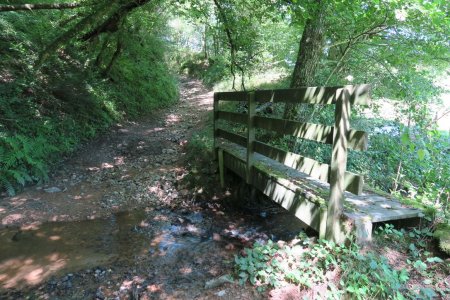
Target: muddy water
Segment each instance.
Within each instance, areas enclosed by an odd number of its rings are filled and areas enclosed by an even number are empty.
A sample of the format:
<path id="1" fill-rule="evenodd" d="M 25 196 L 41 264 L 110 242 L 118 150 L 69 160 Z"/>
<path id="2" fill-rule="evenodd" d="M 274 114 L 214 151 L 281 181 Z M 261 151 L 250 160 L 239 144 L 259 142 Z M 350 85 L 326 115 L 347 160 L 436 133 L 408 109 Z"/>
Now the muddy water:
<path id="1" fill-rule="evenodd" d="M 107 219 L 101 219 L 73 222 L 48 223 L 25 230 L 8 228 L 0 231 L 0 289 L 22 288 L 39 284 L 54 276 L 119 261 L 126 263 L 136 263 L 140 257 L 152 261 L 153 267 L 163 269 L 175 267 L 181 272 L 191 269 L 188 264 L 197 259 L 215 253 L 218 260 L 230 254 L 223 253 L 222 257 L 217 253 L 226 248 L 225 244 L 232 244 L 231 249 L 247 246 L 254 241 L 280 237 L 285 238 L 293 235 L 301 229 L 301 225 L 283 215 L 275 215 L 269 218 L 240 217 L 223 218 L 204 212 L 175 212 L 167 210 L 154 210 L 152 211 L 138 211 L 117 214 Z"/>
<path id="2" fill-rule="evenodd" d="M 64 271 L 66 272 L 92 265 L 104 263 L 116 257 L 128 255 L 132 252 L 145 251 L 148 243 L 143 238 L 131 231 L 145 219 L 145 213 L 141 212 L 122 213 L 105 220 L 92 220 L 77 222 L 48 223 L 25 230 L 21 230 L 8 228 L 0 232 L 0 284 L 2 288 L 20 287 L 24 285 L 34 285 L 40 283 L 51 275 Z"/>

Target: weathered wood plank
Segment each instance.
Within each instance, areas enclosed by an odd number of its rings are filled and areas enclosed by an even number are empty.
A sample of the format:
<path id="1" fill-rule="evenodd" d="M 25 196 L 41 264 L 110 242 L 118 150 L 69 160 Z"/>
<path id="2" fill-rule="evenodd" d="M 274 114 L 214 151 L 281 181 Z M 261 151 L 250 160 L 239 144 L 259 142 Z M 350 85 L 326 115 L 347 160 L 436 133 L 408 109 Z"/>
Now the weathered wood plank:
<path id="1" fill-rule="evenodd" d="M 216 139 L 216 130 L 217 126 L 216 121 L 218 117 L 217 113 L 218 111 L 218 105 L 219 103 L 217 99 L 217 96 L 218 95 L 214 94 L 213 107 L 213 159 L 216 160 L 217 160 L 218 156 L 217 152 Z"/>
<path id="2" fill-rule="evenodd" d="M 232 142 L 242 146 L 245 147 L 247 146 L 247 138 L 241 135 L 230 132 L 220 128 L 217 128 L 216 131 L 216 137 L 223 138 L 228 140 Z"/>
<path id="3" fill-rule="evenodd" d="M 224 161 L 226 168 L 230 170 L 242 178 L 245 179 L 246 173 L 246 167 L 245 156 L 243 155 L 241 156 L 236 154 L 238 153 L 229 152 L 226 150 L 224 150 Z"/>
<path id="4" fill-rule="evenodd" d="M 420 212 L 420 210 L 405 207 L 394 199 L 385 195 L 381 196 L 373 193 L 366 190 L 361 196 L 346 193 L 345 200 L 349 205 L 345 210 L 347 215 L 353 218 L 368 217 L 374 222 L 393 220 L 413 217 L 417 217 Z M 290 180 L 292 174 L 286 171 L 287 167 L 277 162 L 270 163 L 270 159 L 256 152 L 255 155 L 255 162 L 258 162 L 256 169 L 264 173 L 269 177 L 293 191 L 299 190 L 306 191 L 305 199 L 309 199 L 308 194 L 316 195 L 318 190 L 325 191 L 329 189 L 329 185 L 325 183 L 320 184 L 321 188 L 317 188 L 318 181 L 312 180 L 295 178 L 295 180 Z M 246 171 L 246 148 L 224 140 L 220 145 L 224 150 L 224 156 L 225 166 L 241 177 L 245 179 Z M 324 197 L 323 193 L 319 193 L 320 197 Z M 285 178 L 281 176 L 281 174 L 285 175 Z M 267 167 L 260 167 L 263 165 Z"/>
<path id="5" fill-rule="evenodd" d="M 256 107 L 255 96 L 254 92 L 248 93 L 248 101 L 247 103 L 248 107 L 248 111 L 247 118 L 248 116 L 247 125 L 247 139 L 246 172 L 246 181 L 249 185 L 251 182 L 252 173 L 254 161 L 254 153 L 255 131 L 254 120 L 256 112 Z"/>
<path id="6" fill-rule="evenodd" d="M 328 144 L 332 144 L 334 127 L 320 124 L 306 123 L 282 119 L 272 118 L 259 116 L 255 116 L 255 120 L 254 125 L 259 128 L 276 132 L 282 134 L 291 135 L 300 138 Z M 350 129 L 347 136 L 348 143 L 347 147 L 356 150 L 366 150 L 368 142 L 368 135 L 363 131 L 352 130 Z"/>
<path id="7" fill-rule="evenodd" d="M 299 103 L 322 104 L 335 104 L 337 100 L 341 95 L 343 90 L 347 90 L 350 96 L 350 103 L 354 105 L 368 105 L 370 102 L 370 86 L 366 84 L 359 85 L 352 85 L 332 87 L 304 87 L 293 89 L 262 90 L 255 92 L 256 100 L 258 102 L 272 102 Z"/>
<path id="8" fill-rule="evenodd" d="M 344 86 L 344 89 L 348 91 L 348 95 L 351 105 L 361 105 L 366 106 L 370 104 L 371 100 L 371 86 L 368 84 L 360 84 L 358 85 L 348 85 Z"/>
<path id="9" fill-rule="evenodd" d="M 281 134 L 292 135 L 296 137 L 315 141 L 323 143 L 331 144 L 333 136 L 332 134 L 333 130 L 333 127 L 319 124 L 305 123 L 295 121 L 265 117 L 260 116 L 256 116 L 254 124 L 256 127 L 261 128 L 267 130 L 275 131 Z"/>
<path id="10" fill-rule="evenodd" d="M 363 191 L 364 181 L 364 176 L 347 171 L 345 171 L 344 186 L 344 190 L 352 193 L 356 195 L 361 195 Z M 331 169 L 330 167 L 330 171 L 331 173 Z"/>
<path id="11" fill-rule="evenodd" d="M 247 96 L 248 92 L 242 91 L 237 91 L 235 92 L 219 92 L 215 93 L 217 100 L 222 101 L 243 101 L 243 102 L 247 101 Z"/>
<path id="12" fill-rule="evenodd" d="M 279 162 L 287 166 L 298 170 L 309 175 L 314 178 L 327 182 L 328 182 L 329 172 L 329 165 L 320 163 L 313 159 L 294 153 L 285 151 L 279 148 L 271 146 L 262 142 L 256 141 L 255 144 L 255 151 L 261 154 Z"/>
<path id="13" fill-rule="evenodd" d="M 307 200 L 295 190 L 282 184 L 277 178 L 271 177 L 261 170 L 255 168 L 255 173 L 252 179 L 252 185 L 258 189 L 275 202 L 277 203 L 290 212 L 307 225 L 318 231 L 320 230 L 320 221 L 321 213 L 320 206 L 316 203 Z"/>
<path id="14" fill-rule="evenodd" d="M 218 160 L 219 166 L 220 180 L 221 188 L 224 188 L 225 186 L 225 181 L 224 177 L 225 173 L 224 156 L 224 150 L 222 149 L 218 149 Z"/>
<path id="15" fill-rule="evenodd" d="M 257 102 L 273 102 L 296 103 L 326 104 L 334 104 L 336 101 L 335 97 L 338 87 L 303 87 L 299 88 L 293 89 L 288 89 L 266 90 L 256 91 L 256 98 Z"/>
<path id="16" fill-rule="evenodd" d="M 353 129 L 349 130 L 347 136 L 347 140 L 348 144 L 347 147 L 354 150 L 358 150 L 363 151 L 367 150 L 368 144 L 368 135 L 365 131 L 351 130 Z"/>
<path id="17" fill-rule="evenodd" d="M 323 163 L 321 163 L 315 160 L 295 153 L 289 152 L 283 150 L 255 140 L 254 150 L 261 154 L 299 171 L 307 174 L 313 178 L 321 180 L 329 183 L 330 169 L 330 165 Z M 363 182 L 363 176 L 346 171 L 345 174 L 345 190 L 358 195 L 362 194 Z"/>
<path id="18" fill-rule="evenodd" d="M 245 114 L 232 112 L 222 111 L 217 111 L 216 114 L 217 115 L 216 120 L 218 119 L 228 121 L 237 123 L 242 124 L 247 124 L 247 115 Z"/>

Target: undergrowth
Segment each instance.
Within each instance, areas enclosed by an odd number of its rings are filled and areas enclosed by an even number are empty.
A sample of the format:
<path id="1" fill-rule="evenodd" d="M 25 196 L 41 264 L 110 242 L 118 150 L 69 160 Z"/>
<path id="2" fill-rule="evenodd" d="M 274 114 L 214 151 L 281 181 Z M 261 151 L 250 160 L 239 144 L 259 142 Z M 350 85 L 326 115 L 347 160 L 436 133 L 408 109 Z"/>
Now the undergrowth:
<path id="1" fill-rule="evenodd" d="M 129 17 L 123 31 L 106 37 L 113 40 L 121 38 L 122 50 L 120 55 L 108 72 L 105 71 L 112 58 L 115 48 L 113 42 L 105 43 L 105 35 L 87 46 L 76 40 L 62 48 L 39 69 L 33 67 L 39 55 L 61 32 L 61 22 L 66 19 L 70 20 L 70 12 L 42 12 L 36 13 L 32 19 L 26 14 L 18 12 L 8 12 L 0 16 L 0 120 L 0 193 L 5 191 L 10 195 L 15 194 L 20 187 L 28 183 L 46 181 L 48 177 L 50 166 L 56 163 L 78 147 L 85 141 L 105 130 L 113 123 L 151 113 L 158 108 L 172 104 L 178 99 L 176 81 L 169 71 L 165 63 L 164 43 L 157 35 L 157 24 L 154 31 L 148 30 L 153 23 L 147 12 L 140 12 Z"/>
<path id="2" fill-rule="evenodd" d="M 392 225 L 387 225 L 377 231 L 378 238 L 399 238 L 402 243 L 406 243 L 409 250 L 405 268 L 394 268 L 384 256 L 374 251 L 363 251 L 354 242 L 347 245 L 340 245 L 324 240 L 315 241 L 307 237 L 304 233 L 300 234 L 298 239 L 289 244 L 277 243 L 269 240 L 266 244 L 255 243 L 252 248 L 244 248 L 244 254 L 235 257 L 236 270 L 240 283 L 250 282 L 261 290 L 279 287 L 289 283 L 298 285 L 301 291 L 315 290 L 321 299 L 433 299 L 438 296 L 445 297 L 450 291 L 450 282 L 445 282 L 445 274 L 450 269 L 450 265 L 446 265 L 443 260 L 426 251 L 426 245 L 422 245 L 420 241 L 429 238 L 430 231 L 426 229 L 420 231 L 416 229 L 408 233 L 394 229 Z M 440 276 L 433 276 L 435 270 L 441 270 Z M 422 278 L 417 285 L 417 277 Z"/>

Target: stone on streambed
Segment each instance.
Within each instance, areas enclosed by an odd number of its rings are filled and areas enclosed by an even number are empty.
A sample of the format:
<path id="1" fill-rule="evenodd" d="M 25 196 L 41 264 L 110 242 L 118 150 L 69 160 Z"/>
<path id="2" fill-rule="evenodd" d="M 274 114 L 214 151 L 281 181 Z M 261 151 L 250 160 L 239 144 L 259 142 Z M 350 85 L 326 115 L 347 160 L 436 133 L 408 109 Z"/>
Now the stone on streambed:
<path id="1" fill-rule="evenodd" d="M 52 187 L 44 189 L 45 192 L 50 193 L 55 193 L 63 191 L 60 188 L 56 187 Z"/>
<path id="2" fill-rule="evenodd" d="M 226 283 L 234 283 L 233 277 L 231 275 L 227 274 L 210 280 L 205 283 L 205 289 L 210 289 L 215 288 L 222 285 Z"/>

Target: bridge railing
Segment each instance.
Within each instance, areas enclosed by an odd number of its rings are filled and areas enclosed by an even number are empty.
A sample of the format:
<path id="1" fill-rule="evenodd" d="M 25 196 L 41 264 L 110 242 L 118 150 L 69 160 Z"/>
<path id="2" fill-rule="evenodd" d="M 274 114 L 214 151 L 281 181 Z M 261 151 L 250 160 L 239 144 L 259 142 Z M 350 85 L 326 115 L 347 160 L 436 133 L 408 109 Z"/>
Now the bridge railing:
<path id="1" fill-rule="evenodd" d="M 332 219 L 337 218 L 343 208 L 344 191 L 348 191 L 358 195 L 362 193 L 364 181 L 363 176 L 346 171 L 348 149 L 361 150 L 366 150 L 368 142 L 368 136 L 366 132 L 351 129 L 350 124 L 351 105 L 368 105 L 370 101 L 370 85 L 347 85 L 334 87 L 305 87 L 294 89 L 262 90 L 247 92 L 220 92 L 214 94 L 214 148 L 216 154 L 217 138 L 222 138 L 246 148 L 246 181 L 249 183 L 252 176 L 255 152 L 261 154 L 320 180 L 330 183 L 330 195 L 328 203 L 328 216 Z M 334 105 L 334 127 L 321 124 L 308 123 L 285 119 L 257 116 L 256 111 L 257 104 L 266 102 L 303 103 L 309 104 Z M 299 154 L 283 150 L 255 139 L 255 132 L 257 128 L 295 137 L 332 145 L 331 164 L 325 164 Z M 223 101 L 238 101 L 247 103 L 247 113 L 238 113 L 221 110 L 219 104 Z M 218 126 L 218 119 L 243 125 L 246 127 L 246 136 L 234 133 Z"/>

